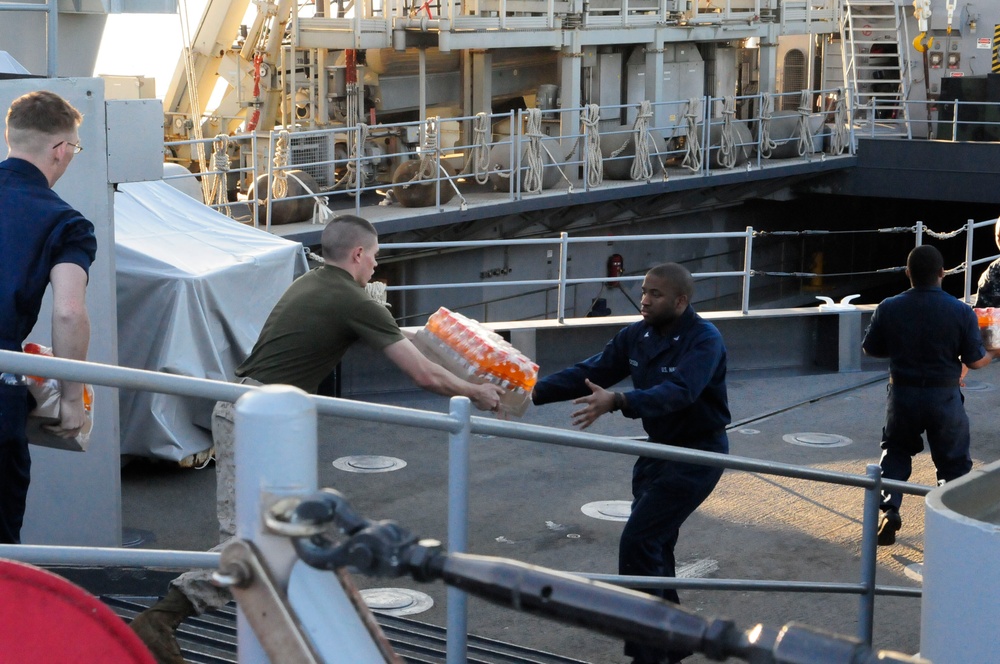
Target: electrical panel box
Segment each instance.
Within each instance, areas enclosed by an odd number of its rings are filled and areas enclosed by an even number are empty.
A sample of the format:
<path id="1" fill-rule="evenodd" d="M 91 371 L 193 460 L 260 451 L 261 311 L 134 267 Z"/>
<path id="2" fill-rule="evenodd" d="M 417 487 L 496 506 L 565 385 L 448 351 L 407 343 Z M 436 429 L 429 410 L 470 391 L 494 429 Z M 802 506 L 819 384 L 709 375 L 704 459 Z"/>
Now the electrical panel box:
<path id="1" fill-rule="evenodd" d="M 106 100 L 107 173 L 109 183 L 153 181 L 163 179 L 163 111 L 162 100 Z"/>

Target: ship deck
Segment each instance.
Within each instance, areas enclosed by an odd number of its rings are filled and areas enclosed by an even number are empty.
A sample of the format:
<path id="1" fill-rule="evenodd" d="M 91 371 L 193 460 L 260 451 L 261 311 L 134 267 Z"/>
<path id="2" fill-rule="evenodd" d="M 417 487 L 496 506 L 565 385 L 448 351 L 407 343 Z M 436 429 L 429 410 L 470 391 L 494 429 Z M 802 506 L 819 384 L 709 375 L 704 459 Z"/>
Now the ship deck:
<path id="1" fill-rule="evenodd" d="M 472 451 L 469 551 L 575 572 L 615 573 L 620 522 L 592 519 L 580 510 L 585 503 L 607 500 L 628 500 L 631 457 L 496 438 L 477 437 Z M 677 549 L 679 576 L 856 583 L 860 577 L 859 551 L 863 492 L 859 489 L 728 470 L 713 494 L 685 524 Z M 732 454 L 857 474 L 878 460 L 885 396 L 885 366 L 867 361 L 860 373 L 799 371 L 731 371 L 728 380 L 733 423 L 729 431 Z M 320 418 L 319 485 L 341 490 L 366 517 L 394 519 L 421 536 L 446 539 L 446 436 L 442 433 L 342 419 Z M 212 470 L 185 470 L 163 463 L 133 462 L 122 469 L 123 515 L 127 538 L 139 547 L 202 550 L 215 544 L 214 506 L 215 478 Z M 776 627 L 794 621 L 853 636 L 857 631 L 858 596 L 846 595 L 737 591 L 681 590 L 682 604 L 705 616 L 729 616 L 744 630 L 758 623 Z M 470 602 L 470 634 L 586 662 L 624 662 L 620 640 L 497 607 L 473 598 Z M 923 500 L 907 496 L 902 509 L 903 527 L 895 546 L 878 548 L 877 583 L 883 585 L 919 587 L 923 552 Z M 971 375 L 965 390 L 976 467 L 1000 458 L 1000 441 L 994 426 L 1000 370 L 995 364 Z M 911 653 L 919 649 L 920 600 L 878 596 L 875 606 L 874 647 Z M 103 581 L 88 580 L 93 592 L 119 596 L 163 593 L 168 572 L 123 572 L 105 571 Z M 400 587 L 418 590 L 433 598 L 433 607 L 409 618 L 441 628 L 446 623 L 444 585 L 357 577 L 360 588 Z M 406 466 L 394 472 L 367 474 L 343 472 L 333 465 L 338 458 L 360 454 L 404 459 Z M 377 402 L 446 412 L 447 400 L 413 390 L 356 396 Z M 570 403 L 529 409 L 523 421 L 568 428 Z M 606 416 L 594 425 L 596 434 L 640 436 L 638 422 Z M 794 434 L 811 432 L 843 437 L 844 444 L 805 445 L 786 442 Z M 911 481 L 932 486 L 935 473 L 928 453 L 917 456 Z M 521 654 L 505 661 L 557 661 Z M 685 661 L 700 664 L 710 660 L 698 654 Z M 444 661 L 429 656 L 408 661 Z M 202 650 L 197 639 L 185 646 Z"/>

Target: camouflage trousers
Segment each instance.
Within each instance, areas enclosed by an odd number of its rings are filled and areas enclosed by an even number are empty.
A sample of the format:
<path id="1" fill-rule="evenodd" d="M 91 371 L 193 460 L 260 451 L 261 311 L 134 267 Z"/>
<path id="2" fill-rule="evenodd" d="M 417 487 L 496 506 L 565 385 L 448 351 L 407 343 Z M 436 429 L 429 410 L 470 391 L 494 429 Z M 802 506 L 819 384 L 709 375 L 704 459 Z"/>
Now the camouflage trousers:
<path id="1" fill-rule="evenodd" d="M 212 417 L 212 434 L 215 451 L 215 463 L 217 479 L 217 513 L 219 525 L 220 544 L 210 550 L 221 551 L 235 535 L 235 518 L 234 407 L 232 403 L 219 401 L 214 407 Z M 211 579 L 214 569 L 200 569 L 187 572 L 171 581 L 170 585 L 181 591 L 194 607 L 198 614 L 223 606 L 233 599 L 231 593 L 227 588 L 222 588 L 213 584 Z"/>

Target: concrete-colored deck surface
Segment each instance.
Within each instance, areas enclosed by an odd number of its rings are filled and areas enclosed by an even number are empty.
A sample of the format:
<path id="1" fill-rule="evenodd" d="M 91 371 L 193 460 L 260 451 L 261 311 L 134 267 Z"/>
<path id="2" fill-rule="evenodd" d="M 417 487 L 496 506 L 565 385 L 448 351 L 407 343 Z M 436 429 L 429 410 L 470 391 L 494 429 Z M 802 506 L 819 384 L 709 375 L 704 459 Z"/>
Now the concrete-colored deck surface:
<path id="1" fill-rule="evenodd" d="M 620 522 L 591 519 L 580 511 L 585 502 L 630 499 L 630 470 L 634 457 L 477 436 L 472 453 L 469 552 L 501 556 L 567 571 L 615 573 Z M 735 471 L 728 471 L 708 501 L 684 524 L 677 549 L 679 573 L 717 578 L 856 582 L 860 580 L 859 549 L 863 490 Z M 734 423 L 730 436 L 732 454 L 859 474 L 878 459 L 886 389 L 883 371 L 798 375 L 730 371 L 729 394 Z M 359 512 L 372 519 L 392 518 L 419 535 L 446 540 L 447 438 L 442 433 L 333 418 L 320 419 L 319 484 L 345 493 Z M 123 468 L 123 519 L 127 532 L 145 535 L 144 547 L 200 550 L 216 544 L 213 467 L 198 472 L 138 461 Z M 682 605 L 708 616 L 727 616 L 744 630 L 760 622 L 773 628 L 794 621 L 848 635 L 856 635 L 859 597 L 852 595 L 681 590 Z M 620 640 L 497 607 L 474 598 L 470 600 L 470 632 L 595 663 L 625 662 Z M 1000 440 L 994 417 L 1000 397 L 1000 366 L 994 365 L 970 375 L 965 395 L 972 426 L 974 463 L 978 466 L 1000 458 Z M 902 509 L 903 527 L 894 546 L 879 548 L 878 584 L 897 586 L 918 586 L 911 567 L 923 561 L 923 500 L 907 496 Z M 919 649 L 920 600 L 879 596 L 876 601 L 874 647 L 913 654 Z M 434 607 L 412 618 L 440 625 L 445 623 L 445 586 L 408 580 L 356 578 L 359 587 L 412 587 L 433 596 Z M 336 458 L 360 454 L 386 455 L 407 461 L 404 469 L 382 474 L 349 473 L 334 468 Z M 416 391 L 380 394 L 373 401 L 446 412 L 448 400 Z M 570 403 L 528 409 L 524 422 L 569 428 Z M 846 436 L 852 443 L 838 447 L 810 447 L 784 442 L 786 433 L 816 432 Z M 607 414 L 592 429 L 597 433 L 635 437 L 642 433 L 638 422 Z M 932 486 L 935 470 L 927 453 L 917 456 L 911 481 Z M 697 654 L 684 661 L 693 664 L 711 661 Z"/>

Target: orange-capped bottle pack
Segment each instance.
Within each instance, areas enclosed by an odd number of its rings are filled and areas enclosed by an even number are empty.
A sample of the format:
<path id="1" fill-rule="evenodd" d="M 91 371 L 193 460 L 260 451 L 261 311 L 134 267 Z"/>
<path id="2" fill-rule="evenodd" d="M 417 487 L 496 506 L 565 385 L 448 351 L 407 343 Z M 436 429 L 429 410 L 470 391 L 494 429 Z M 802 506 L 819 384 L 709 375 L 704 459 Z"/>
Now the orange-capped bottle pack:
<path id="1" fill-rule="evenodd" d="M 431 315 L 424 328 L 417 332 L 415 341 L 421 350 L 460 377 L 481 382 L 489 381 L 505 389 L 501 402 L 503 412 L 520 416 L 526 410 L 532 389 L 537 381 L 538 366 L 499 335 L 488 329 L 478 322 L 463 315 L 442 307 Z"/>
<path id="2" fill-rule="evenodd" d="M 987 307 L 989 308 L 975 308 L 974 310 L 977 316 L 979 326 L 984 346 L 988 349 L 995 349 L 1000 348 L 1000 308 Z"/>

